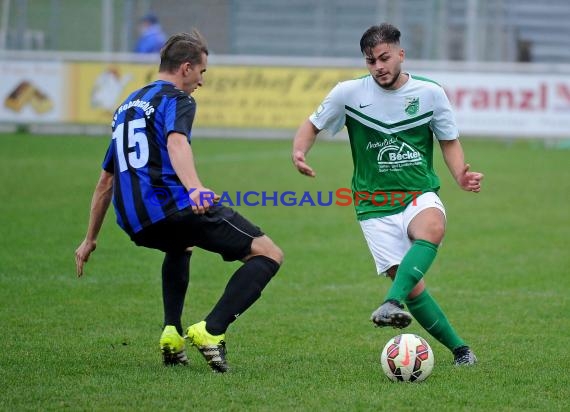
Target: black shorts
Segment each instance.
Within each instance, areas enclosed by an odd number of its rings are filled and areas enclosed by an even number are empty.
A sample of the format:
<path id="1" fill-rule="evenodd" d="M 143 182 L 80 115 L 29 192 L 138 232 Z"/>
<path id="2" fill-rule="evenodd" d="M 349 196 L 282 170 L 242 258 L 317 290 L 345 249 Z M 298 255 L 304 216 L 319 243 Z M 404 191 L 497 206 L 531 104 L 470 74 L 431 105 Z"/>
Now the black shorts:
<path id="1" fill-rule="evenodd" d="M 260 228 L 254 225 L 245 218 L 231 208 L 223 206 L 216 206 L 203 215 L 194 214 L 190 208 L 185 209 L 167 217 L 162 220 L 143 229 L 130 237 L 137 245 L 169 252 L 180 252 L 191 246 L 196 246 L 203 249 L 220 254 L 224 260 L 229 261 L 239 260 L 251 253 L 251 246 L 253 239 L 264 235 Z"/>

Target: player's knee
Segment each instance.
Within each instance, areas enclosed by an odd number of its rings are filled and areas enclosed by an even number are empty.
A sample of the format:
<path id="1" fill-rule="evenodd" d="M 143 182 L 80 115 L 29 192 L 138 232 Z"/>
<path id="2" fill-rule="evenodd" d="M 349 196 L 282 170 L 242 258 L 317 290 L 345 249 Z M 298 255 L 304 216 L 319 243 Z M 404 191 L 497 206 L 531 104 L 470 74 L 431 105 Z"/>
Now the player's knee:
<path id="1" fill-rule="evenodd" d="M 432 229 L 432 233 L 437 242 L 432 242 L 438 244 L 442 241 L 445 234 L 445 222 L 443 221 L 439 221 L 433 225 Z"/>
<path id="2" fill-rule="evenodd" d="M 419 229 L 414 237 L 414 240 L 425 240 L 437 245 L 441 243 L 445 234 L 445 226 L 444 222 L 435 221 L 420 230 Z"/>
<path id="3" fill-rule="evenodd" d="M 408 235 L 413 240 L 425 240 L 435 244 L 440 244 L 443 239 L 445 232 L 445 216 L 442 211 L 436 208 L 429 208 L 420 212 L 417 216 L 413 218 L 408 227 Z"/>
<path id="4" fill-rule="evenodd" d="M 265 256 L 266 256 L 276 261 L 280 266 L 283 262 L 284 258 L 284 254 L 283 252 L 277 245 L 273 244 L 270 248 L 268 252 Z"/>
<path id="5" fill-rule="evenodd" d="M 251 248 L 251 252 L 250 256 L 261 255 L 265 256 L 275 261 L 280 265 L 283 263 L 284 258 L 284 254 L 282 250 L 267 236 L 263 236 L 253 240 Z"/>

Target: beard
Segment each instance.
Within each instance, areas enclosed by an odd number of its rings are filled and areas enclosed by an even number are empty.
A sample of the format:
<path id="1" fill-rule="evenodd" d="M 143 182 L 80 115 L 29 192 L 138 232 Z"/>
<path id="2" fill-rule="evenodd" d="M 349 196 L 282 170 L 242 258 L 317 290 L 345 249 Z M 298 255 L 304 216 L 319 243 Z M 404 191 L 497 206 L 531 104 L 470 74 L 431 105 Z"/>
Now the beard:
<path id="1" fill-rule="evenodd" d="M 393 86 L 397 81 L 398 80 L 401 73 L 400 69 L 394 76 L 387 81 L 383 83 L 381 83 L 379 79 L 375 76 L 374 79 L 379 86 L 384 89 L 391 89 Z"/>

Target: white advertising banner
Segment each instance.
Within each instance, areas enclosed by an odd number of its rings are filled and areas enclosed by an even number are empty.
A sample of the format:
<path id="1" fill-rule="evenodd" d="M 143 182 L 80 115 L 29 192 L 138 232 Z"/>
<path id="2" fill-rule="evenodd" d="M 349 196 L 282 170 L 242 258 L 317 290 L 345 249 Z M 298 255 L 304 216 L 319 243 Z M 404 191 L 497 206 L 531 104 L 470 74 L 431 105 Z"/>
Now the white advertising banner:
<path id="1" fill-rule="evenodd" d="M 0 61 L 0 110 L 0 121 L 21 123 L 22 122 L 61 122 L 66 120 L 67 88 L 72 85 L 64 84 L 65 63 L 55 62 L 40 62 L 24 61 L 18 62 Z"/>
<path id="2" fill-rule="evenodd" d="M 502 74 L 458 72 L 427 72 L 421 74 L 436 81 L 444 87 L 455 111 L 460 131 L 463 135 L 522 137 L 563 137 L 570 138 L 570 76 L 538 74 Z"/>

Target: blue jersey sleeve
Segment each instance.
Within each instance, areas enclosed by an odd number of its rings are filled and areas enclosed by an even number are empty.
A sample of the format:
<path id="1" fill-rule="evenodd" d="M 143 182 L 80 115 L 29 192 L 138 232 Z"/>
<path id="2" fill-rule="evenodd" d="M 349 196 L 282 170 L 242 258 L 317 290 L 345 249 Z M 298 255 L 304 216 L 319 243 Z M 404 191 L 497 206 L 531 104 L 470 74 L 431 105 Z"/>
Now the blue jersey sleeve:
<path id="1" fill-rule="evenodd" d="M 181 95 L 170 100 L 167 105 L 166 110 L 164 129 L 164 135 L 167 136 L 173 132 L 177 132 L 186 136 L 190 142 L 191 131 L 196 111 L 196 105 L 194 100 L 191 96 Z"/>

